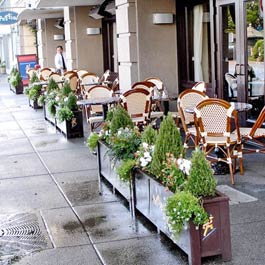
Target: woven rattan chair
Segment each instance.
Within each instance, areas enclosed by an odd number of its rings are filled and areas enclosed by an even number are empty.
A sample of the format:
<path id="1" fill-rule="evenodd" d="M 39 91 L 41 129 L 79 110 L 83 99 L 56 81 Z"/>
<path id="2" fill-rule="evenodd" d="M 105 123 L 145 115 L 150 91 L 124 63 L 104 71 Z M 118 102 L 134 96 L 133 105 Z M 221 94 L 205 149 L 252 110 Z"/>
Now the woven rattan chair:
<path id="1" fill-rule="evenodd" d="M 99 77 L 94 74 L 90 73 L 87 73 L 83 75 L 79 78 L 80 82 L 81 94 L 84 96 L 89 89 L 94 86 L 98 84 L 99 78 Z"/>
<path id="2" fill-rule="evenodd" d="M 66 79 L 73 75 L 76 75 L 78 78 L 77 72 L 73 71 L 68 71 L 64 73 L 64 76 Z"/>
<path id="3" fill-rule="evenodd" d="M 243 168 L 242 145 L 240 136 L 240 132 L 238 124 L 238 117 L 237 112 L 230 103 L 221 99 L 211 99 L 202 100 L 195 108 L 194 118 L 195 118 L 196 131 L 202 145 L 202 148 L 208 160 L 215 162 L 221 161 L 228 164 L 230 173 L 231 183 L 234 184 L 234 175 L 236 164 L 233 165 L 232 160 L 236 161 L 237 157 L 239 160 L 240 173 L 243 174 Z M 232 120 L 236 129 L 232 134 Z M 216 155 L 217 151 L 222 154 L 218 156 Z"/>
<path id="4" fill-rule="evenodd" d="M 49 77 L 49 79 L 53 79 L 56 83 L 57 82 L 59 88 L 62 88 L 64 79 L 64 77 L 57 73 L 51 73 Z"/>
<path id="5" fill-rule="evenodd" d="M 244 143 L 243 153 L 249 154 L 250 153 L 256 153 L 260 152 L 261 153 L 265 153 L 265 128 L 260 128 L 262 127 L 264 122 L 265 122 L 265 108 L 264 106 L 252 128 L 240 127 L 240 131 L 242 139 L 243 145 Z"/>
<path id="6" fill-rule="evenodd" d="M 197 83 L 191 88 L 193 89 L 201 92 L 206 93 L 206 91 L 205 82 L 202 81 Z"/>
<path id="7" fill-rule="evenodd" d="M 99 126 L 101 125 L 104 120 L 103 113 L 102 105 L 93 105 L 89 106 L 86 106 L 85 109 L 86 118 L 88 123 L 90 127 L 91 132 Z M 109 88 L 107 86 L 98 85 L 91 87 L 86 93 L 85 98 L 108 98 L 113 96 L 113 91 Z"/>
<path id="8" fill-rule="evenodd" d="M 122 106 L 127 110 L 133 121 L 135 125 L 141 126 L 143 124 L 147 124 L 150 113 L 151 97 L 151 96 L 150 92 L 145 89 L 141 88 L 136 88 L 126 92 L 122 95 L 120 97 Z"/>
<path id="9" fill-rule="evenodd" d="M 80 69 L 82 70 L 79 70 L 76 72 L 78 76 L 78 77 L 80 80 L 82 76 L 88 73 L 90 73 L 86 70 Z"/>
<path id="10" fill-rule="evenodd" d="M 75 73 L 71 75 L 67 78 L 67 79 L 71 88 L 72 91 L 76 94 L 78 94 L 78 77 L 76 73 Z"/>
<path id="11" fill-rule="evenodd" d="M 45 81 L 46 81 L 50 78 L 48 77 L 54 72 L 49 68 L 44 68 L 40 70 L 40 80 Z"/>
<path id="12" fill-rule="evenodd" d="M 177 99 L 178 110 L 180 117 L 183 129 L 185 133 L 185 137 L 184 144 L 185 148 L 187 148 L 192 146 L 196 146 L 198 143 L 198 141 L 196 137 L 196 129 L 194 125 L 194 109 L 197 104 L 202 101 L 208 98 L 209 97 L 205 95 L 205 93 L 192 89 L 186 89 L 186 90 L 179 94 L 178 101 Z"/>

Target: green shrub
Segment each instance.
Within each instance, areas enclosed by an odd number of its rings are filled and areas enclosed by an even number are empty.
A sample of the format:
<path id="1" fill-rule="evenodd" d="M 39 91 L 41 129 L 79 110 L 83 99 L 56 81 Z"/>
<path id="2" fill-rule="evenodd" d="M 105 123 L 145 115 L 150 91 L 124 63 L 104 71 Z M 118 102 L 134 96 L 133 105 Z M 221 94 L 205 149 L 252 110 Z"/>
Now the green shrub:
<path id="1" fill-rule="evenodd" d="M 147 143 L 149 145 L 154 145 L 156 140 L 157 135 L 157 131 L 154 129 L 153 128 L 151 124 L 149 124 L 144 130 L 141 137 L 142 141 L 143 142 Z"/>
<path id="2" fill-rule="evenodd" d="M 129 128 L 133 128 L 134 126 L 131 118 L 128 113 L 122 106 L 118 105 L 118 107 L 114 110 L 113 115 L 110 126 L 111 135 L 112 135 L 116 134 L 119 129 L 128 127 Z"/>
<path id="3" fill-rule="evenodd" d="M 98 141 L 100 138 L 98 134 L 96 133 L 92 132 L 87 139 L 87 145 L 93 152 L 96 149 Z"/>
<path id="4" fill-rule="evenodd" d="M 135 160 L 133 159 L 125 159 L 127 160 L 122 160 L 120 165 L 116 168 L 116 171 L 118 175 L 122 181 L 128 181 L 132 179 L 133 172 L 132 172 L 135 165 Z"/>
<path id="5" fill-rule="evenodd" d="M 38 104 L 39 106 L 43 106 L 45 102 L 45 96 L 44 95 L 40 95 L 38 99 Z"/>
<path id="6" fill-rule="evenodd" d="M 47 105 L 48 109 L 48 112 L 53 116 L 57 115 L 56 114 L 56 109 L 57 103 L 55 99 L 50 99 L 48 102 L 48 107 Z"/>
<path id="7" fill-rule="evenodd" d="M 56 116 L 60 123 L 61 122 L 66 121 L 67 119 L 67 121 L 71 120 L 74 116 L 73 112 L 66 106 L 64 107 L 59 107 L 61 108 L 57 109 Z"/>
<path id="8" fill-rule="evenodd" d="M 39 85 L 32 85 L 34 86 L 30 87 L 28 95 L 31 100 L 37 100 L 41 93 L 41 88 L 43 88 Z"/>
<path id="9" fill-rule="evenodd" d="M 264 59 L 264 40 L 262 39 L 263 40 L 258 40 L 255 44 L 253 48 L 253 55 L 252 55 L 255 59 L 260 58 L 261 61 L 265 60 Z"/>
<path id="10" fill-rule="evenodd" d="M 49 79 L 47 87 L 47 92 L 48 94 L 53 91 L 56 90 L 60 89 L 59 88 L 58 85 L 55 80 L 51 78 L 52 79 Z"/>
<path id="11" fill-rule="evenodd" d="M 160 173 L 163 168 L 163 162 L 166 161 L 167 155 L 169 153 L 173 155 L 173 156 L 177 158 L 181 156 L 183 152 L 183 146 L 179 130 L 176 126 L 175 122 L 170 114 L 169 113 L 163 120 L 160 126 L 159 132 L 157 137 L 156 139 L 154 152 L 153 157 L 153 161 L 152 159 L 150 170 L 152 174 L 159 178 Z"/>
<path id="12" fill-rule="evenodd" d="M 63 97 L 67 97 L 71 92 L 72 94 L 72 92 L 69 82 L 65 82 L 61 90 L 60 91 L 60 92 Z"/>
<path id="13" fill-rule="evenodd" d="M 36 72 L 33 72 L 33 73 L 30 79 L 30 84 L 32 84 L 36 82 L 39 82 L 40 81 L 38 77 Z"/>
<path id="14" fill-rule="evenodd" d="M 206 159 L 204 153 L 198 149 L 194 151 L 193 150 L 191 161 L 191 167 L 190 172 L 186 186 L 186 190 L 187 190 L 197 197 L 203 197 L 212 196 L 215 194 L 216 184 L 217 184 L 215 179 L 213 175 L 213 171 L 210 166 L 210 164 Z"/>
<path id="15" fill-rule="evenodd" d="M 22 80 L 22 77 L 19 72 L 16 72 L 13 76 L 12 74 L 10 81 L 12 86 L 14 87 L 18 87 L 18 86 Z"/>

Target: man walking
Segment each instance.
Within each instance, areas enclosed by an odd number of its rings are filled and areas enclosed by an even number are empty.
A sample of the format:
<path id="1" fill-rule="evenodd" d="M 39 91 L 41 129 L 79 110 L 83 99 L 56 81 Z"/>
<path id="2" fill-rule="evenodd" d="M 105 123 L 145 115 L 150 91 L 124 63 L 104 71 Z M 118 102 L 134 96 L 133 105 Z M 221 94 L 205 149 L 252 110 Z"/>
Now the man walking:
<path id="1" fill-rule="evenodd" d="M 63 47 L 61 46 L 57 46 L 56 50 L 55 61 L 56 72 L 60 73 L 58 74 L 63 74 L 66 70 L 66 66 L 63 54 Z"/>

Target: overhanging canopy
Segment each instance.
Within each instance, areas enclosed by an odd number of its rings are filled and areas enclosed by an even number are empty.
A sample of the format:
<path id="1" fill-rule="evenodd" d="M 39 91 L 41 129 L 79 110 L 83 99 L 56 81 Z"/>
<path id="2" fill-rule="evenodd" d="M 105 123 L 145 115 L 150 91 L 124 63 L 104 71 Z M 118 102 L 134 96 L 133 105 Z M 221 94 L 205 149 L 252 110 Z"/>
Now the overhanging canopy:
<path id="1" fill-rule="evenodd" d="M 18 20 L 27 20 L 36 19 L 53 18 L 60 18 L 64 16 L 63 11 L 63 9 L 24 9 L 18 16 Z"/>
<path id="2" fill-rule="evenodd" d="M 39 1 L 36 6 L 37 8 L 52 7 L 56 7 L 73 6 L 82 6 L 99 5 L 101 4 L 105 1 L 103 0 L 74 0 L 76 1 L 70 0 L 39 0 Z"/>

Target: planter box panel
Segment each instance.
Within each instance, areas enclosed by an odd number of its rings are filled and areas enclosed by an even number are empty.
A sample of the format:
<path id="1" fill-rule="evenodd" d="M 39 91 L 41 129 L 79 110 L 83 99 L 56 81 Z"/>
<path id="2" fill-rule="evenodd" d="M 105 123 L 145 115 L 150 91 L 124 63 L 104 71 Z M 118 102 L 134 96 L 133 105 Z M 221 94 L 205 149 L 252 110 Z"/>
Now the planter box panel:
<path id="1" fill-rule="evenodd" d="M 34 109 L 40 109 L 43 107 L 38 105 L 38 101 L 37 100 L 33 100 L 29 99 L 29 106 L 33 108 Z"/>
<path id="2" fill-rule="evenodd" d="M 69 121 L 59 122 L 56 118 L 56 127 L 68 138 L 84 137 L 83 128 L 83 121 L 82 112 L 80 111 L 75 111 L 74 113 L 74 117 L 70 120 Z"/>
<path id="3" fill-rule="evenodd" d="M 99 144 L 98 145 L 98 158 L 99 174 L 105 178 L 107 179 L 110 175 L 111 171 L 111 162 L 109 157 L 107 154 L 107 152 L 109 149 L 105 144 L 101 143 Z"/>
<path id="4" fill-rule="evenodd" d="M 55 126 L 56 125 L 56 121 L 55 117 L 50 114 L 48 110 L 48 105 L 46 104 L 44 104 L 43 108 L 44 112 L 44 116 L 45 120 L 49 121 L 49 122 Z"/>

